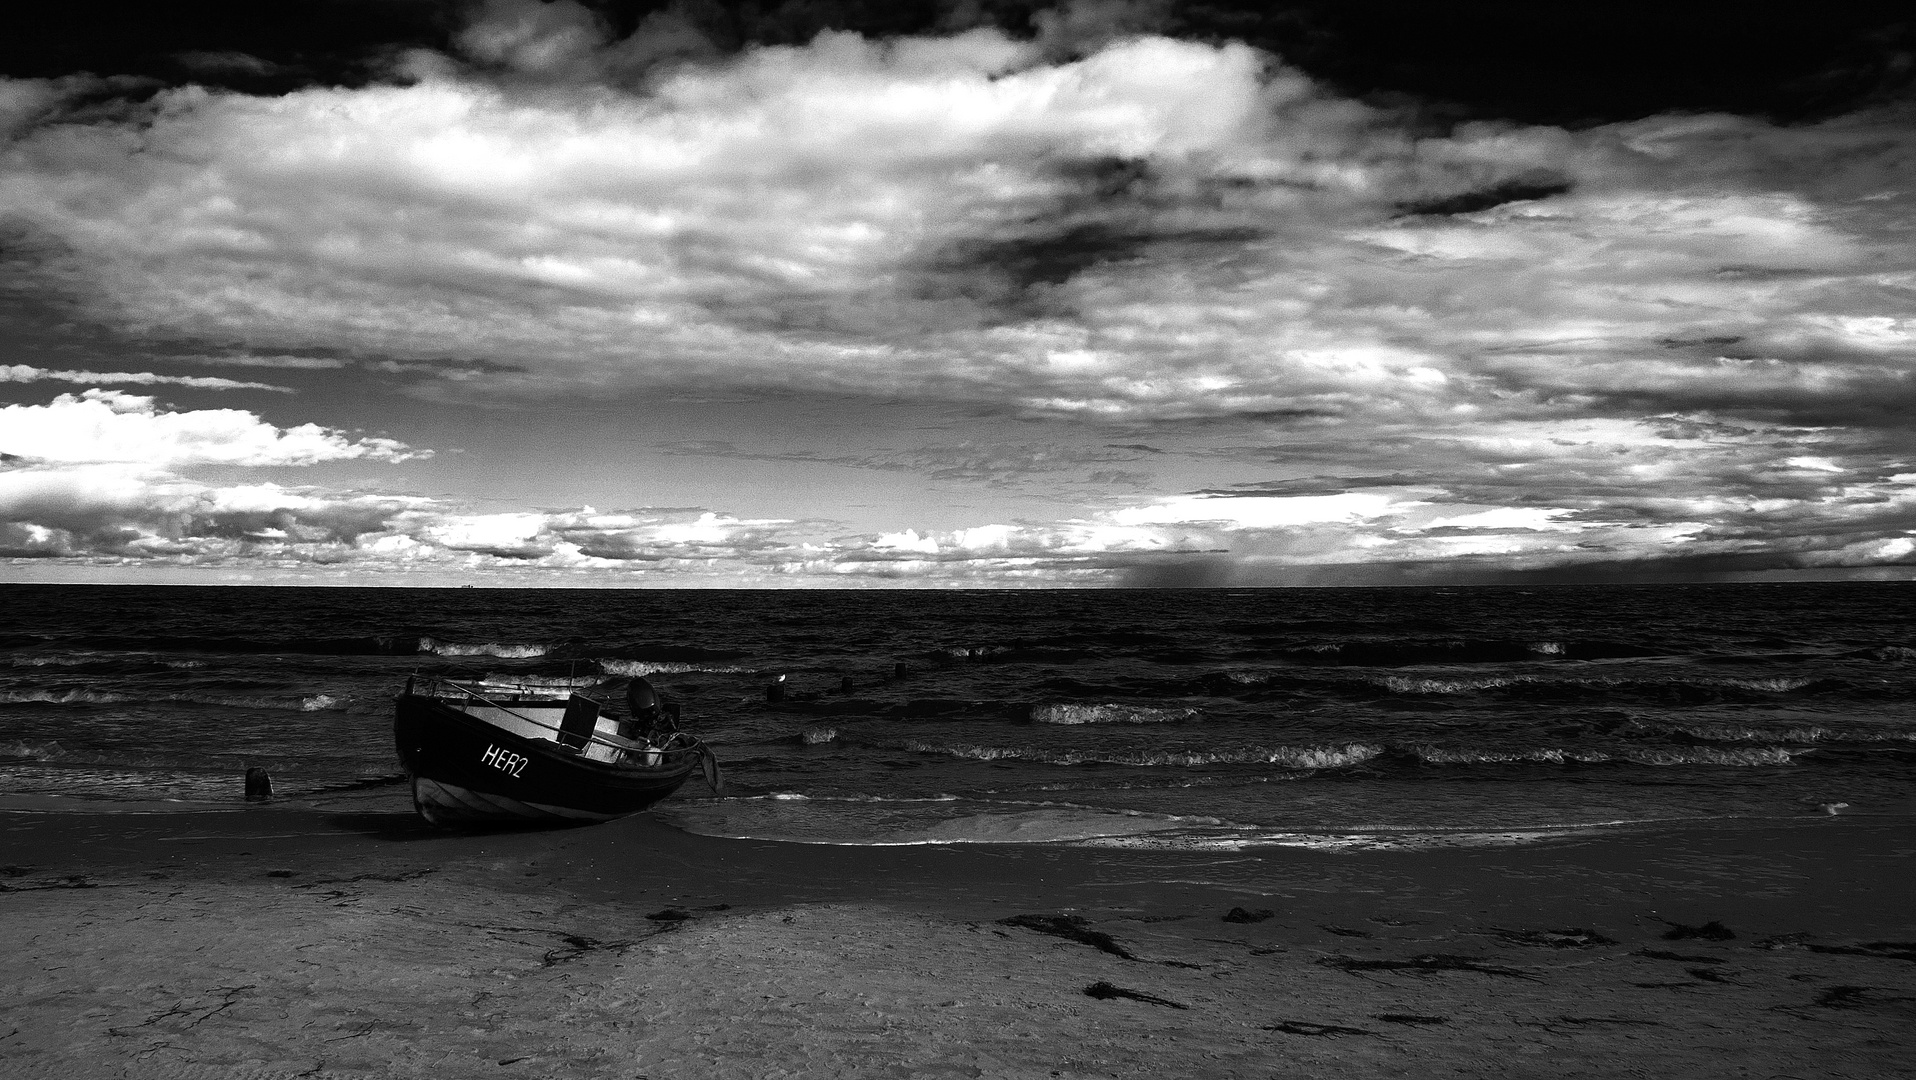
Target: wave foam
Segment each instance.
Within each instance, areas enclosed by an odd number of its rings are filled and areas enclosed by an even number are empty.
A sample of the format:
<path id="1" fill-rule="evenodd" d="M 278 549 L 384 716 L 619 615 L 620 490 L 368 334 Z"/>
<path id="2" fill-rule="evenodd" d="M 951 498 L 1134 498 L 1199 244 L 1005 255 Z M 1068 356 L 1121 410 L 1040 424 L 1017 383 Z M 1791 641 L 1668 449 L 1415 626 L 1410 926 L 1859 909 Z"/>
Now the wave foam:
<path id="1" fill-rule="evenodd" d="M 489 656 L 502 659 L 522 659 L 543 657 L 551 650 L 547 644 L 524 643 L 500 643 L 496 642 L 474 643 L 453 642 L 422 636 L 419 640 L 419 652 L 442 656 Z"/>
<path id="2" fill-rule="evenodd" d="M 1768 677 L 1766 678 L 1729 678 L 1721 680 L 1721 685 L 1744 689 L 1771 692 L 1785 693 L 1807 687 L 1819 681 L 1811 678 L 1795 677 Z"/>
<path id="3" fill-rule="evenodd" d="M 8 666 L 37 668 L 46 667 L 75 668 L 95 667 L 109 669 L 138 665 L 184 670 L 206 667 L 206 661 L 161 659 L 145 655 L 119 656 L 102 653 L 85 655 L 49 655 L 8 657 Z"/>
<path id="4" fill-rule="evenodd" d="M 751 673 L 754 668 L 726 665 L 704 665 L 686 662 L 603 659 L 595 662 L 606 675 L 641 677 L 659 674 L 692 673 Z"/>
<path id="5" fill-rule="evenodd" d="M 510 691 L 566 689 L 580 689 L 595 685 L 602 681 L 602 677 L 595 675 L 542 676 L 538 675 L 496 675 L 487 672 L 476 684 L 481 688 Z"/>
<path id="6" fill-rule="evenodd" d="M 1034 722 L 1065 725 L 1076 725 L 1106 723 L 1126 723 L 1137 724 L 1179 722 L 1198 718 L 1199 712 L 1195 708 L 1172 709 L 1112 704 L 1055 704 L 1038 706 L 1032 710 L 1031 718 Z"/>
<path id="7" fill-rule="evenodd" d="M 1598 751 L 1580 751 L 1546 747 L 1517 750 L 1489 751 L 1444 748 L 1432 746 L 1414 746 L 1406 748 L 1407 752 L 1425 764 L 1495 764 L 1518 763 L 1561 764 L 1571 763 L 1588 764 L 1602 763 L 1612 760 L 1611 755 Z"/>
<path id="8" fill-rule="evenodd" d="M 149 696 L 74 687 L 66 688 L 0 691 L 0 704 L 121 704 L 137 702 L 153 702 L 249 709 L 286 710 L 313 712 L 345 708 L 342 699 L 326 693 L 291 698 L 185 692 Z"/>
<path id="9" fill-rule="evenodd" d="M 0 691 L 0 703 L 11 704 L 38 703 L 57 704 L 90 703 L 102 704 L 121 703 L 138 700 L 130 695 L 81 688 L 46 690 L 14 690 Z"/>
<path id="10" fill-rule="evenodd" d="M 994 746 L 960 743 L 937 743 L 924 740 L 906 740 L 888 745 L 911 752 L 941 755 L 980 761 L 1017 760 L 1056 765 L 1100 764 L 1149 767 L 1194 767 L 1216 764 L 1269 764 L 1298 769 L 1331 769 L 1363 764 L 1384 752 L 1381 746 L 1357 743 L 1322 747 L 1259 747 L 1213 751 L 1175 751 L 1101 752 Z"/>
<path id="11" fill-rule="evenodd" d="M 1233 851 L 1277 847 L 1292 847 L 1331 852 L 1400 851 L 1513 846 L 1573 838 L 1613 822 L 1585 826 L 1541 827 L 1533 829 L 1403 831 L 1350 833 L 1272 832 L 1233 835 L 1205 834 L 1179 834 L 1100 837 L 1080 841 L 1076 846 L 1156 850 Z"/>
<path id="12" fill-rule="evenodd" d="M 1812 752 L 1804 749 L 1769 748 L 1729 749 L 1703 748 L 1685 748 L 1680 750 L 1647 749 L 1626 751 L 1620 756 L 1624 759 L 1639 764 L 1659 766 L 1705 764 L 1709 765 L 1754 766 L 1791 765 L 1797 755 Z"/>
<path id="13" fill-rule="evenodd" d="M 1517 680 L 1505 677 L 1456 678 L 1452 679 L 1400 676 L 1385 676 L 1378 680 L 1381 685 L 1395 693 L 1430 694 L 1445 694 L 1462 693 L 1506 686 Z"/>

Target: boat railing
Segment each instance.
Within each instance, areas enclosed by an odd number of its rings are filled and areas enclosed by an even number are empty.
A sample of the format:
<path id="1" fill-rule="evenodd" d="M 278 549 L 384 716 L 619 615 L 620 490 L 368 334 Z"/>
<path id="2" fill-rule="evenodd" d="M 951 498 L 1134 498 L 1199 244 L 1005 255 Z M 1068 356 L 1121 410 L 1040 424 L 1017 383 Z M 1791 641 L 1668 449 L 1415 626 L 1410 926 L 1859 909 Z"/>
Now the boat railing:
<path id="1" fill-rule="evenodd" d="M 559 726 L 535 719 L 490 698 L 469 686 L 443 676 L 427 676 L 422 687 L 415 690 L 416 676 L 409 676 L 406 686 L 406 694 L 441 698 L 443 689 L 449 689 L 489 707 L 497 709 L 529 725 L 557 733 L 565 731 Z M 600 732 L 583 733 L 589 743 L 596 743 L 609 748 L 637 754 L 685 755 L 706 753 L 703 742 L 685 732 L 672 732 L 662 745 L 635 741 Z"/>

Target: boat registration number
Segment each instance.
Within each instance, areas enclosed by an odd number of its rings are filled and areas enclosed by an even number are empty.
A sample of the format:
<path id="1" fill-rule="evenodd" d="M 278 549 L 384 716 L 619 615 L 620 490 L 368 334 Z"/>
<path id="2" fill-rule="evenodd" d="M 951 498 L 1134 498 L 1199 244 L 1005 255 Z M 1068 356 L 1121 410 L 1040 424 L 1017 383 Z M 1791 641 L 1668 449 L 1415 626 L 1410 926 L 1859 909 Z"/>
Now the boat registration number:
<path id="1" fill-rule="evenodd" d="M 481 757 L 481 761 L 505 772 L 517 778 L 522 772 L 530 758 L 492 745 Z"/>

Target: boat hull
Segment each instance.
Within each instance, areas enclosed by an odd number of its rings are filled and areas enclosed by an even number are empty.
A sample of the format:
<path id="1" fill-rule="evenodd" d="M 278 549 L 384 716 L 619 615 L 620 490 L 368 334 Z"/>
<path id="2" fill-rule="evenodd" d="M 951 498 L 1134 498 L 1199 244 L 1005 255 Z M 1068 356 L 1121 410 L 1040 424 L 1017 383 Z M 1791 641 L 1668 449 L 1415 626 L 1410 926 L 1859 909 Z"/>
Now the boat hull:
<path id="1" fill-rule="evenodd" d="M 702 763 L 698 753 L 669 754 L 657 765 L 603 762 L 584 757 L 552 741 L 526 738 L 485 722 L 430 696 L 401 695 L 396 706 L 395 739 L 400 763 L 412 780 L 415 806 L 428 823 L 445 827 L 560 826 L 600 822 L 640 812 L 673 794 Z"/>

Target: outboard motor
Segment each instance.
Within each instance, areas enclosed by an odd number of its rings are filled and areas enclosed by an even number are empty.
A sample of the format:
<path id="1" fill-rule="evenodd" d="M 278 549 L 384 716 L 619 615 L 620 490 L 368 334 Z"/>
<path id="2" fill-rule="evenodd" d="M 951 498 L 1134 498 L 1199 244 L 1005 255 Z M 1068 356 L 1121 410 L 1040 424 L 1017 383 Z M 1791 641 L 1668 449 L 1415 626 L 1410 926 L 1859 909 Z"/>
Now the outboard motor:
<path id="1" fill-rule="evenodd" d="M 649 740 L 656 741 L 678 730 L 677 719 L 679 711 L 677 704 L 661 694 L 644 678 L 634 677 L 627 686 L 626 697 L 632 727 Z"/>
<path id="2" fill-rule="evenodd" d="M 640 728 L 649 731 L 656 729 L 662 713 L 661 703 L 657 692 L 647 680 L 641 677 L 635 677 L 627 684 L 626 697 L 631 722 Z"/>

